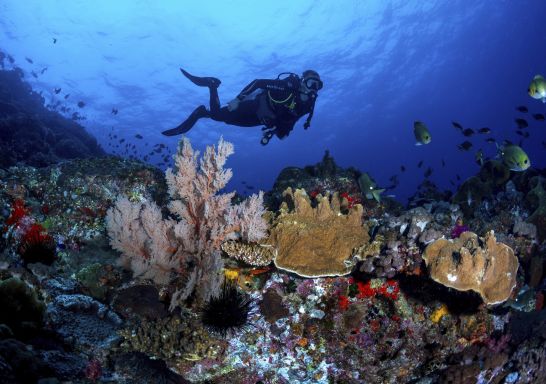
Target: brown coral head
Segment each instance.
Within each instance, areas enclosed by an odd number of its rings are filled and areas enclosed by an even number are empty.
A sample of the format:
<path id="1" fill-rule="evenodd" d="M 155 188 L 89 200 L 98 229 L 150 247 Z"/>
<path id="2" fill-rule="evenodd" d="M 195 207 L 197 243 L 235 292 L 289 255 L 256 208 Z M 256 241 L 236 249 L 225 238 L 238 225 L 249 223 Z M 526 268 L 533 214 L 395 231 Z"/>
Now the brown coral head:
<path id="1" fill-rule="evenodd" d="M 490 305 L 501 303 L 508 299 L 516 283 L 516 277 L 519 264 L 517 258 L 511 248 L 505 244 L 496 242 L 494 231 L 489 231 L 482 241 L 474 232 L 463 232 L 459 238 L 452 240 L 440 239 L 428 245 L 423 255 L 425 261 L 431 277 L 435 281 L 445 286 L 461 291 L 472 290 L 480 294 L 485 303 Z"/>
<path id="2" fill-rule="evenodd" d="M 353 266 L 352 257 L 353 249 L 369 241 L 367 228 L 361 224 L 362 206 L 358 205 L 352 208 L 347 215 L 341 213 L 339 209 L 339 197 L 334 194 L 331 200 L 327 197 L 319 197 L 317 206 L 313 208 L 307 195 L 304 190 L 298 189 L 294 191 L 287 189 L 284 195 L 293 202 L 293 209 L 289 211 L 286 205 L 272 227 L 269 242 L 278 250 L 274 261 L 277 268 L 292 272 L 304 277 L 315 277 L 344 275 L 349 274 Z"/>

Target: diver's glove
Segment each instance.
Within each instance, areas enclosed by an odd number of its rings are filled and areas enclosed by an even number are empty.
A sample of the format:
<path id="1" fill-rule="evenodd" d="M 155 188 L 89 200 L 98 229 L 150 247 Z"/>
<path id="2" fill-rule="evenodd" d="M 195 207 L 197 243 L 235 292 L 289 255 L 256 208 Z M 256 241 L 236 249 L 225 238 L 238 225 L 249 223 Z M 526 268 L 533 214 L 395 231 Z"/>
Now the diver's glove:
<path id="1" fill-rule="evenodd" d="M 241 100 L 238 98 L 236 98 L 227 103 L 227 107 L 230 112 L 236 110 L 239 106 Z"/>

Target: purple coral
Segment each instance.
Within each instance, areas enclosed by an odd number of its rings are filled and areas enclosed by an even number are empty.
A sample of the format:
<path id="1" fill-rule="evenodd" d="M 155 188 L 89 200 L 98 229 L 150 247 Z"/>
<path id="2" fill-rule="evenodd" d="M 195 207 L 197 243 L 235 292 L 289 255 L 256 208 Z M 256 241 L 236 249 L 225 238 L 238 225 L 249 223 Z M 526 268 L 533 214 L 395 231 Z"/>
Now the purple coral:
<path id="1" fill-rule="evenodd" d="M 457 238 L 464 232 L 470 231 L 469 230 L 469 228 L 465 225 L 464 224 L 462 218 L 458 217 L 460 218 L 457 218 L 456 223 L 452 230 L 451 231 L 451 236 L 453 239 Z"/>

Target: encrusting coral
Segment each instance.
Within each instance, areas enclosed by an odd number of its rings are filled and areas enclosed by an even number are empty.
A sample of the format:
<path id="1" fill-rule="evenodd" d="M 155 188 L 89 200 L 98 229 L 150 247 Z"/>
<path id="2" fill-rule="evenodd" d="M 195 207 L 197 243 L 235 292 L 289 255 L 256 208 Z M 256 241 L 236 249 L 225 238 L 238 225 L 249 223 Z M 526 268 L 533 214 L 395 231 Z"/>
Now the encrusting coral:
<path id="1" fill-rule="evenodd" d="M 198 303 L 203 303 L 218 292 L 222 281 L 222 263 L 220 246 L 224 241 L 240 239 L 245 242 L 255 242 L 266 236 L 267 224 L 262 217 L 264 210 L 262 192 L 253 195 L 238 205 L 231 204 L 234 193 L 217 194 L 226 185 L 232 176 L 231 170 L 224 168 L 227 157 L 233 153 L 233 145 L 221 138 L 216 152 L 214 146 L 208 146 L 198 165 L 199 152 L 193 150 L 188 139 L 184 138 L 181 142 L 174 158 L 176 171 L 167 170 L 166 179 L 171 200 L 168 207 L 173 218 L 164 218 L 160 207 L 152 201 L 131 202 L 127 197 L 120 196 L 107 215 L 107 227 L 112 247 L 121 252 L 121 263 L 133 271 L 135 276 L 152 279 L 158 284 L 167 284 L 177 277 L 183 277 L 182 282 L 178 281 L 176 290 L 171 301 L 171 309 L 191 296 Z"/>
<path id="2" fill-rule="evenodd" d="M 327 197 L 317 196 L 318 205 L 313 209 L 305 190 L 288 188 L 284 193 L 284 197 L 289 199 L 295 208 L 289 212 L 287 203 L 283 202 L 281 206 L 281 213 L 276 219 L 270 231 L 268 242 L 276 247 L 277 253 L 274 261 L 277 268 L 292 272 L 304 277 L 314 277 L 344 275 L 350 273 L 354 264 L 352 260 L 353 249 L 369 241 L 369 236 L 366 226 L 362 225 L 361 220 L 363 210 L 362 205 L 357 204 L 350 208 L 348 215 L 340 214 L 340 200 L 337 193 L 331 196 L 331 202 Z"/>
<path id="3" fill-rule="evenodd" d="M 452 240 L 440 239 L 428 245 L 424 252 L 423 257 L 429 270 L 431 278 L 441 284 L 462 291 L 472 290 L 480 294 L 485 304 L 497 304 L 507 300 L 516 284 L 516 277 L 519 264 L 512 248 L 502 243 L 497 243 L 493 231 L 488 232 L 482 242 L 475 233 L 467 231 L 462 233 L 459 238 Z"/>
<path id="4" fill-rule="evenodd" d="M 263 244 L 251 244 L 230 240 L 225 242 L 221 246 L 222 250 L 229 256 L 234 259 L 243 261 L 247 264 L 254 266 L 265 266 L 271 263 L 274 256 L 274 249 L 271 245 Z"/>

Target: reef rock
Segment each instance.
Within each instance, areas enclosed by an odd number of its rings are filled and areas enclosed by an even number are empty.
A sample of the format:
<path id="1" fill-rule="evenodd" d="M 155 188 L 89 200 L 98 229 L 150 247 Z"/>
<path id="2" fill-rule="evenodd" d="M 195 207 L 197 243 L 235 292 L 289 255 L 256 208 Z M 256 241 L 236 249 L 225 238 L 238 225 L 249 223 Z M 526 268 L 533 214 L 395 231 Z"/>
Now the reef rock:
<path id="1" fill-rule="evenodd" d="M 526 196 L 525 199 L 531 206 L 533 210 L 527 221 L 534 224 L 537 228 L 537 235 L 539 240 L 542 241 L 546 238 L 546 189 L 543 187 L 546 181 L 543 177 L 537 176 L 532 178 L 531 182 L 532 188 Z"/>
<path id="2" fill-rule="evenodd" d="M 295 189 L 297 188 L 304 189 L 311 195 L 320 193 L 325 195 L 325 193 L 337 191 L 341 193 L 344 192 L 353 197 L 360 196 L 360 189 L 357 182 L 360 172 L 351 167 L 344 169 L 337 165 L 332 155 L 327 150 L 321 161 L 313 165 L 309 165 L 302 168 L 292 166 L 284 168 L 277 177 L 274 183 L 272 190 L 264 196 L 266 205 L 271 211 L 276 211 L 283 200 L 284 191 L 289 187 Z"/>
<path id="3" fill-rule="evenodd" d="M 274 222 L 268 242 L 276 247 L 277 253 L 274 261 L 277 268 L 292 272 L 304 277 L 316 277 L 345 275 L 351 272 L 353 266 L 352 257 L 354 248 L 369 241 L 368 228 L 360 223 L 363 209 L 359 203 L 353 206 L 346 215 L 340 213 L 340 199 L 336 193 L 329 199 L 320 195 L 317 196 L 318 205 L 313 209 L 305 190 L 288 188 L 283 195 L 295 206 L 293 210 L 289 211 L 287 203 L 283 202 L 280 215 Z"/>
<path id="4" fill-rule="evenodd" d="M 519 264 L 512 248 L 502 243 L 497 243 L 493 231 L 486 233 L 483 243 L 474 232 L 463 232 L 458 239 L 450 240 L 440 239 L 428 245 L 424 252 L 423 257 L 429 270 L 431 278 L 442 285 L 461 291 L 472 290 L 480 294 L 486 304 L 497 304 L 507 300 L 516 284 L 516 276 Z"/>
<path id="5" fill-rule="evenodd" d="M 389 224 L 390 228 L 399 227 L 400 234 L 406 234 L 407 238 L 414 240 L 418 238 L 432 220 L 433 218 L 431 214 L 423 207 L 418 207 L 409 210 L 399 217 L 391 221 Z"/>
<path id="6" fill-rule="evenodd" d="M 537 229 L 535 225 L 531 223 L 528 223 L 520 219 L 516 219 L 516 221 L 513 227 L 512 231 L 515 235 L 522 236 L 526 237 L 533 240 L 536 239 L 537 235 Z"/>
<path id="7" fill-rule="evenodd" d="M 54 298 L 48 305 L 47 309 L 49 320 L 49 326 L 55 328 L 60 335 L 68 342 L 72 342 L 77 347 L 82 350 L 95 352 L 101 349 L 110 347 L 116 344 L 120 338 L 116 333 L 123 321 L 112 311 L 106 306 L 90 297 L 79 294 L 73 295 L 60 295 Z"/>
<path id="8" fill-rule="evenodd" d="M 85 130 L 85 128 L 76 122 L 65 117 L 55 110 L 57 106 L 44 106 L 45 99 L 32 89 L 30 85 L 23 79 L 23 72 L 17 68 L 13 70 L 0 70 L 0 167 L 10 167 L 16 165 L 29 165 L 37 167 L 43 167 L 69 159 L 105 155 L 95 138 Z"/>

